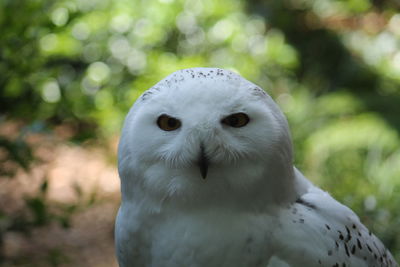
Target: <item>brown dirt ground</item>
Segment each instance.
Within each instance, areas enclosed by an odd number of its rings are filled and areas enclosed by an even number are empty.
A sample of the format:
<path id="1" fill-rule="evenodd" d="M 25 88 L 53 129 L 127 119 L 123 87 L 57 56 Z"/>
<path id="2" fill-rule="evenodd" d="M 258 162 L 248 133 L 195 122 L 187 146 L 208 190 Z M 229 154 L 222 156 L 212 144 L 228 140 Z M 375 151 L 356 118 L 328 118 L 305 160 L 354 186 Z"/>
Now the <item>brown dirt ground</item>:
<path id="1" fill-rule="evenodd" d="M 106 144 L 91 143 L 78 145 L 68 142 L 63 136 L 39 134 L 31 134 L 25 138 L 34 148 L 34 154 L 40 160 L 33 164 L 31 169 L 28 173 L 22 170 L 18 170 L 14 178 L 0 177 L 0 209 L 11 217 L 26 209 L 24 205 L 27 197 L 36 195 L 45 178 L 48 182 L 48 189 L 45 195 L 46 202 L 55 207 L 74 205 L 78 207 L 70 219 L 71 224 L 69 228 L 62 227 L 58 221 L 52 221 L 44 226 L 34 227 L 30 234 L 25 234 L 18 231 L 7 231 L 3 237 L 3 253 L 6 259 L 0 266 L 117 266 L 114 251 L 113 233 L 115 216 L 119 205 L 119 180 L 116 167 L 116 156 L 117 138 L 113 138 Z M 7 124 L 0 131 L 0 135 L 12 136 L 19 129 L 19 125 L 13 124 Z"/>

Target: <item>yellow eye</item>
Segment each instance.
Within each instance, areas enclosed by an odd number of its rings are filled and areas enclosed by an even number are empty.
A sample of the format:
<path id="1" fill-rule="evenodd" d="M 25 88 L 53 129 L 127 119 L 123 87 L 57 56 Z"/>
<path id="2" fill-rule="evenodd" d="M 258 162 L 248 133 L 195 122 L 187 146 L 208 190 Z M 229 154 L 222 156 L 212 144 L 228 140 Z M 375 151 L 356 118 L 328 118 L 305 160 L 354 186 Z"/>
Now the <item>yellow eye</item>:
<path id="1" fill-rule="evenodd" d="M 157 124 L 159 128 L 165 131 L 172 131 L 177 129 L 181 126 L 181 122 L 177 119 L 164 114 L 160 116 L 159 116 L 157 120 Z"/>
<path id="2" fill-rule="evenodd" d="M 233 127 L 237 128 L 245 126 L 249 121 L 250 120 L 248 116 L 244 113 L 236 113 L 231 115 L 230 115 L 223 119 L 222 122 L 222 123 L 227 125 Z"/>

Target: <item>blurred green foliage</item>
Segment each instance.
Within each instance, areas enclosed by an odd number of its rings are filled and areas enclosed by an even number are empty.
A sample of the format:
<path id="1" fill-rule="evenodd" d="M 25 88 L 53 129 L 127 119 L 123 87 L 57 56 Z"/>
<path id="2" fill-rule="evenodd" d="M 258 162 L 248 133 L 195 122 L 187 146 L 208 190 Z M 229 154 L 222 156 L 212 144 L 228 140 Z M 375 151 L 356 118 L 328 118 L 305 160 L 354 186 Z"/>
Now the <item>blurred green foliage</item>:
<path id="1" fill-rule="evenodd" d="M 117 0 L 58 0 L 5 0 L 0 3 L 0 125 L 6 120 L 21 120 L 28 126 L 42 124 L 42 129 L 49 129 L 60 124 L 68 124 L 76 130 L 73 139 L 77 141 L 89 138 L 105 138 L 118 133 L 127 110 L 139 95 L 169 73 L 182 68 L 201 66 L 228 68 L 238 72 L 266 89 L 276 100 L 287 115 L 292 130 L 295 147 L 296 165 L 312 180 L 358 213 L 363 221 L 384 241 L 400 261 L 400 69 L 400 6 L 397 1 L 339 0 L 253 0 L 249 1 L 231 0 Z M 27 169 L 32 158 L 30 150 L 22 138 L 0 137 L 0 146 L 11 159 Z M 39 215 L 47 210 L 34 198 L 27 203 Z"/>

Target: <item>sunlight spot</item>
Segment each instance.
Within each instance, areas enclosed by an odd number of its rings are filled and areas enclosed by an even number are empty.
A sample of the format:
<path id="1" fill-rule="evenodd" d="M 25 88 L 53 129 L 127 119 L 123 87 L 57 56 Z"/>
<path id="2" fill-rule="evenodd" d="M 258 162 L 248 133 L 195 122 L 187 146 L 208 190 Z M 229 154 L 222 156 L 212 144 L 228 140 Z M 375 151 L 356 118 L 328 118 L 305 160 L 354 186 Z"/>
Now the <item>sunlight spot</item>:
<path id="1" fill-rule="evenodd" d="M 44 83 L 42 87 L 42 96 L 43 100 L 49 103 L 55 103 L 59 101 L 61 97 L 61 94 L 59 86 L 56 80 L 55 79 L 51 79 Z"/>
<path id="2" fill-rule="evenodd" d="M 233 24 L 230 20 L 225 19 L 217 22 L 210 30 L 208 36 L 211 42 L 216 43 L 222 42 L 229 38 L 232 34 L 234 29 L 234 25 Z"/>
<path id="3" fill-rule="evenodd" d="M 201 0 L 186 0 L 184 8 L 185 10 L 193 13 L 197 15 L 199 15 L 203 13 L 204 11 L 204 6 Z"/>
<path id="4" fill-rule="evenodd" d="M 151 21 L 147 19 L 143 18 L 139 20 L 138 20 L 135 25 L 134 28 L 134 34 L 135 34 L 141 37 L 145 37 L 151 35 L 153 31 L 153 26 Z"/>
<path id="5" fill-rule="evenodd" d="M 59 26 L 63 26 L 68 22 L 69 16 L 69 14 L 67 9 L 63 7 L 62 7 L 55 9 L 51 14 L 51 19 L 54 24 L 55 25 L 61 27 Z"/>
<path id="6" fill-rule="evenodd" d="M 47 35 L 46 35 L 40 39 L 40 46 L 42 50 L 48 52 L 53 50 L 57 47 L 58 43 L 58 37 L 54 34 L 49 34 Z"/>
<path id="7" fill-rule="evenodd" d="M 194 32 L 195 32 L 198 27 L 197 25 L 196 18 L 192 13 L 188 12 L 182 12 L 177 16 L 176 21 L 176 25 L 181 32 L 185 34 L 190 34 Z"/>
<path id="8" fill-rule="evenodd" d="M 84 77 L 81 82 L 81 86 L 82 92 L 88 95 L 95 95 L 99 89 L 100 88 L 98 83 L 95 82 L 87 77 Z"/>
<path id="9" fill-rule="evenodd" d="M 136 49 L 132 49 L 127 58 L 126 64 L 129 70 L 132 74 L 137 74 L 141 72 L 145 68 L 147 64 L 146 55 L 145 53 L 141 51 Z"/>
<path id="10" fill-rule="evenodd" d="M 88 69 L 88 77 L 95 82 L 100 84 L 102 83 L 109 78 L 110 74 L 110 69 L 107 64 L 106 64 L 102 62 L 95 62 L 91 64 Z"/>
<path id="11" fill-rule="evenodd" d="M 72 28 L 72 30 L 71 32 L 73 37 L 77 39 L 78 40 L 84 40 L 88 38 L 90 34 L 90 30 L 87 24 L 83 22 L 78 22 L 80 23 L 76 23 Z"/>
<path id="12" fill-rule="evenodd" d="M 110 27 L 111 25 L 112 30 L 117 31 L 115 32 L 122 33 L 127 32 L 130 28 L 132 24 L 133 20 L 128 14 L 121 14 L 112 18 Z"/>
<path id="13" fill-rule="evenodd" d="M 248 40 L 248 48 L 250 52 L 254 57 L 258 57 L 264 55 L 266 52 L 267 46 L 267 42 L 266 38 L 262 35 L 252 35 Z"/>
<path id="14" fill-rule="evenodd" d="M 127 39 L 124 37 L 119 37 L 117 38 L 113 38 L 110 40 L 108 45 L 109 49 L 114 57 L 120 60 L 123 60 L 129 52 L 131 48 L 129 43 Z"/>

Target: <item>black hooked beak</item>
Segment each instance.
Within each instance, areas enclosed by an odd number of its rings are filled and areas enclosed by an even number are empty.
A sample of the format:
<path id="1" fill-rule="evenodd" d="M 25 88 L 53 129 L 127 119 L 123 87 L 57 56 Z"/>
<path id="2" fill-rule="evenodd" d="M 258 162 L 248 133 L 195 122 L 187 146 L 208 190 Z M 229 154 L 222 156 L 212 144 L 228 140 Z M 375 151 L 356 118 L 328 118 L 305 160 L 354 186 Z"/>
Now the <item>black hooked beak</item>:
<path id="1" fill-rule="evenodd" d="M 207 175 L 208 169 L 208 160 L 205 154 L 204 147 L 201 143 L 200 148 L 200 153 L 198 163 L 200 170 L 201 175 L 203 179 L 205 179 Z"/>

